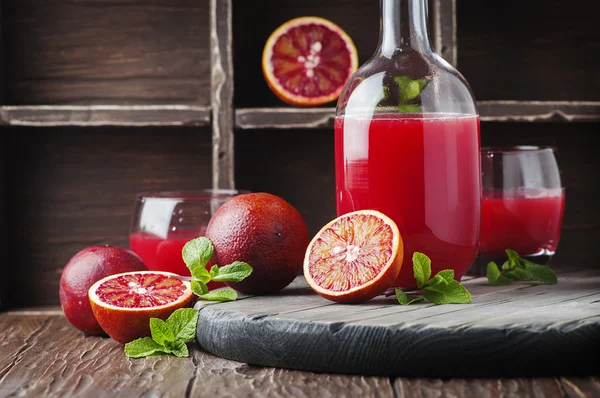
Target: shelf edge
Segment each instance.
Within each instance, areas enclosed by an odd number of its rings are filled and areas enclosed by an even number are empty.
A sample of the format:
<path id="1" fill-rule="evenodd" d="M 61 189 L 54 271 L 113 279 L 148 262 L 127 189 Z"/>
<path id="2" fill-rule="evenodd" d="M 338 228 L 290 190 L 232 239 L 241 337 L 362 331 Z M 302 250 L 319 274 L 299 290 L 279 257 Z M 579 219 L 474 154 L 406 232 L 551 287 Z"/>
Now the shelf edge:
<path id="1" fill-rule="evenodd" d="M 509 122 L 595 122 L 600 121 L 600 101 L 522 101 L 503 100 L 499 101 L 478 101 L 480 117 L 482 121 Z M 236 127 L 243 130 L 269 128 L 276 129 L 311 128 L 332 128 L 335 117 L 335 108 L 275 108 L 242 108 L 235 111 Z"/>
<path id="2" fill-rule="evenodd" d="M 113 105 L 91 105 L 87 106 L 73 105 L 40 105 L 38 106 L 0 106 L 0 125 L 13 126 L 47 127 L 68 126 L 90 127 L 99 126 L 130 126 L 141 127 L 164 126 L 205 126 L 210 124 L 211 116 L 211 107 L 180 105 L 133 105 L 129 106 Z"/>

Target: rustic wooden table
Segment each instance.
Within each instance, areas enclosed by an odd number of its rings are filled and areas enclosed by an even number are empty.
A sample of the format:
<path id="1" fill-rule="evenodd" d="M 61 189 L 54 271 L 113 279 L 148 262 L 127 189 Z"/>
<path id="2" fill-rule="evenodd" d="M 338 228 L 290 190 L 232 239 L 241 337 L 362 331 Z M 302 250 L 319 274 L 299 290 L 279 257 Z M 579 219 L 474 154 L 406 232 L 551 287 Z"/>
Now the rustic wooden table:
<path id="1" fill-rule="evenodd" d="M 123 346 L 108 338 L 84 335 L 69 324 L 59 308 L 50 309 L 11 311 L 0 314 L 0 397 L 50 397 L 59 396 L 102 397 L 112 395 L 122 397 L 191 397 L 198 396 L 223 397 L 272 397 L 288 396 L 299 397 L 499 397 L 600 397 L 600 375 L 502 378 L 431 378 L 387 377 L 326 373 L 257 366 L 218 357 L 203 350 L 195 343 L 190 345 L 192 355 L 188 358 L 178 358 L 171 356 L 157 356 L 139 359 L 128 359 L 123 352 Z M 582 360 L 598 361 L 597 357 L 582 352 Z"/>

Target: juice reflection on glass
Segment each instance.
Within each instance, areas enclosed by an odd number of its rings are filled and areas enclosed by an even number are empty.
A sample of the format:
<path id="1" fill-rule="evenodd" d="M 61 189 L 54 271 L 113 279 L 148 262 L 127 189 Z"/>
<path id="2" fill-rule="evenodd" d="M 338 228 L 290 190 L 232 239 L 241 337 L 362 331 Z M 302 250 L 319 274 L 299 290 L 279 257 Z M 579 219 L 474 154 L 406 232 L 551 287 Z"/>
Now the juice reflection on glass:
<path id="1" fill-rule="evenodd" d="M 455 269 L 455 278 L 460 279 L 474 261 L 478 251 L 480 206 L 479 116 L 464 116 L 453 114 L 423 114 L 417 115 L 379 114 L 369 118 L 351 117 L 337 117 L 335 123 L 335 153 L 337 215 L 360 209 L 377 209 L 392 218 L 399 227 L 405 247 L 404 263 L 396 286 L 414 286 L 412 252 L 421 251 L 431 258 L 432 275 L 443 269 Z"/>

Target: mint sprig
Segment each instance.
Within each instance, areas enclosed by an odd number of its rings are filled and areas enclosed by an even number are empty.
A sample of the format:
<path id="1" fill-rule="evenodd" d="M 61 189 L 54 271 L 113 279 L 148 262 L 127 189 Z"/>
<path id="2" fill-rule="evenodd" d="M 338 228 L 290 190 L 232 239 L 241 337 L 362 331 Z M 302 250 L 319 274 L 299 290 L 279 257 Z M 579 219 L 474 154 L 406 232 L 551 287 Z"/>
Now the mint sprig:
<path id="1" fill-rule="evenodd" d="M 488 263 L 486 274 L 489 284 L 496 286 L 506 285 L 510 284 L 514 281 L 535 281 L 547 284 L 556 284 L 558 280 L 557 276 L 549 267 L 535 263 L 520 257 L 516 251 L 508 249 L 505 251 L 507 255 L 507 259 L 500 269 L 495 262 Z"/>
<path id="2" fill-rule="evenodd" d="M 125 353 L 128 357 L 137 358 L 161 354 L 171 354 L 181 357 L 185 357 L 189 356 L 189 352 L 186 343 L 191 342 L 195 337 L 199 311 L 191 308 L 182 308 L 175 311 L 164 321 L 158 318 L 150 318 L 150 325 L 151 337 L 144 337 L 125 344 Z"/>
<path id="3" fill-rule="evenodd" d="M 398 302 L 403 305 L 408 305 L 426 300 L 436 304 L 467 304 L 472 302 L 472 296 L 464 286 L 454 279 L 454 271 L 449 269 L 439 271 L 435 276 L 431 277 L 431 261 L 429 257 L 424 254 L 419 252 L 415 252 L 412 259 L 414 276 L 417 282 L 417 288 L 420 289 L 423 297 L 408 295 L 396 287 L 395 292 Z"/>
<path id="4" fill-rule="evenodd" d="M 220 289 L 210 293 L 207 283 L 211 281 L 220 282 L 240 282 L 251 274 L 253 270 L 251 266 L 245 262 L 237 261 L 221 267 L 213 265 L 209 271 L 206 266 L 214 254 L 214 247 L 210 239 L 203 237 L 199 237 L 186 242 L 182 250 L 182 257 L 191 274 L 191 289 L 200 299 L 210 301 L 232 301 L 237 299 L 237 295 L 236 291 L 230 288 Z"/>
<path id="5" fill-rule="evenodd" d="M 399 94 L 398 111 L 402 113 L 416 113 L 421 112 L 422 109 L 420 105 L 412 103 L 416 98 L 420 96 L 423 90 L 429 82 L 427 79 L 414 79 L 414 80 L 407 76 L 398 76 L 394 78 L 394 82 L 399 86 Z"/>

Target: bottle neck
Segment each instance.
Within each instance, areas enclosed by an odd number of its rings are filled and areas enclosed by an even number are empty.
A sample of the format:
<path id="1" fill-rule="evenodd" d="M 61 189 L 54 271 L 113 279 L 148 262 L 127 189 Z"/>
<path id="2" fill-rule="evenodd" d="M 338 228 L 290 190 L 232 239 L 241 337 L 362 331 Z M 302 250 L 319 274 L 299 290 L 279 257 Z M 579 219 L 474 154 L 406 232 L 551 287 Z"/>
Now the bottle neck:
<path id="1" fill-rule="evenodd" d="M 404 48 L 411 48 L 416 51 L 423 53 L 428 53 L 433 52 L 428 32 L 427 0 L 380 0 L 381 17 L 380 22 L 380 38 L 379 47 L 380 51 L 385 57 L 390 58 L 396 53 Z"/>

